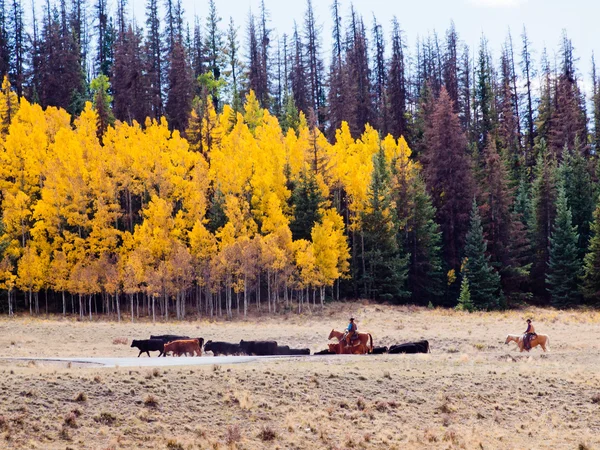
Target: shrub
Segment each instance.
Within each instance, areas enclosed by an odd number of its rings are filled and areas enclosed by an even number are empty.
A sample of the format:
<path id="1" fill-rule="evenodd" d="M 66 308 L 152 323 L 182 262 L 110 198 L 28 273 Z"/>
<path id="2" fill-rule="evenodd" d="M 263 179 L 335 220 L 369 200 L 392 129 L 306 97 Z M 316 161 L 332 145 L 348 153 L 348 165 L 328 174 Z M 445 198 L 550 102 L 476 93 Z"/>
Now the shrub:
<path id="1" fill-rule="evenodd" d="M 232 425 L 234 426 L 229 426 L 227 429 L 226 440 L 227 445 L 231 446 L 235 443 L 240 441 L 241 439 L 241 434 L 240 429 L 238 425 Z"/>
<path id="2" fill-rule="evenodd" d="M 79 392 L 75 398 L 74 399 L 75 402 L 86 402 L 87 400 L 87 395 L 83 392 Z"/>
<path id="3" fill-rule="evenodd" d="M 265 442 L 272 441 L 277 437 L 276 433 L 273 429 L 268 426 L 263 426 L 263 427 L 259 433 L 258 436 L 259 439 Z"/>
<path id="4" fill-rule="evenodd" d="M 116 337 L 118 338 L 114 338 L 112 342 L 114 346 L 115 345 L 127 345 L 128 343 L 128 339 L 124 337 Z"/>
<path id="5" fill-rule="evenodd" d="M 158 406 L 158 402 L 155 396 L 151 394 L 149 394 L 145 397 L 144 401 L 144 405 L 148 407 L 152 407 L 153 408 Z"/>

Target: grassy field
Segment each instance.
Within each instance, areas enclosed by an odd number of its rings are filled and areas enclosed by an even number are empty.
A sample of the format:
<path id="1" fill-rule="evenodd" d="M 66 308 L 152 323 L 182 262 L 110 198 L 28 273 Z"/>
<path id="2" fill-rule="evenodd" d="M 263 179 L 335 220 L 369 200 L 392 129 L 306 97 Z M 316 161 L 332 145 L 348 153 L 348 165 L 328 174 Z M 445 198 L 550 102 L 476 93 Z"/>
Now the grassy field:
<path id="1" fill-rule="evenodd" d="M 146 338 L 151 334 L 176 333 L 216 340 L 276 339 L 279 343 L 320 350 L 326 347 L 329 330 L 343 327 L 350 313 L 357 318 L 360 331 L 371 331 L 376 345 L 386 345 L 424 338 L 431 342 L 431 355 L 331 356 L 297 358 L 232 365 L 159 369 L 91 368 L 21 361 L 0 363 L 0 448 L 87 449 L 155 448 L 166 449 L 352 449 L 473 448 L 496 449 L 600 449 L 600 313 L 592 311 L 561 312 L 542 309 L 480 314 L 353 303 L 332 305 L 312 315 L 251 318 L 246 321 L 216 321 L 202 320 L 171 324 L 88 322 L 21 318 L 0 320 L 0 356 L 16 357 L 41 356 L 137 356 L 137 351 L 129 347 L 132 338 Z M 527 317 L 532 317 L 539 333 L 549 334 L 551 351 L 545 355 L 538 349 L 523 355 L 504 343 L 505 334 L 522 332 Z"/>

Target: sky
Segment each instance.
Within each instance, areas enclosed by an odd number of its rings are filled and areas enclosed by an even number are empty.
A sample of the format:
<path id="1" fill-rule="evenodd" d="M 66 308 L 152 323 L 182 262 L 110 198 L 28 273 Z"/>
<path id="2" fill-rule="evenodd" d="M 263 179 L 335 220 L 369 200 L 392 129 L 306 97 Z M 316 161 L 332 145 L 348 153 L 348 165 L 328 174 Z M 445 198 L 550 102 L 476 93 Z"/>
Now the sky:
<path id="1" fill-rule="evenodd" d="M 453 20 L 460 38 L 470 46 L 472 53 L 477 50 L 482 34 L 486 36 L 496 62 L 499 57 L 501 46 L 511 29 L 516 54 L 520 51 L 520 36 L 525 25 L 532 44 L 534 61 L 538 65 L 543 48 L 547 47 L 551 59 L 558 53 L 562 31 L 565 30 L 573 42 L 580 77 L 584 78 L 584 90 L 589 90 L 592 52 L 600 56 L 600 41 L 596 23 L 600 15 L 600 1 L 594 0 L 384 0 L 341 0 L 343 19 L 347 18 L 351 3 L 364 18 L 367 26 L 371 28 L 373 13 L 384 28 L 389 37 L 391 19 L 395 15 L 405 33 L 410 52 L 414 53 L 417 36 L 425 36 L 435 31 L 441 39 Z M 285 33 L 291 35 L 295 19 L 301 27 L 306 6 L 306 0 L 265 0 L 266 7 L 270 14 L 271 26 L 280 37 Z M 216 0 L 218 12 L 223 19 L 221 25 L 225 29 L 231 16 L 240 28 L 239 35 L 244 40 L 249 11 L 258 12 L 260 8 L 260 0 Z M 322 28 L 323 44 L 323 54 L 327 60 L 331 50 L 331 0 L 313 0 L 315 13 Z M 208 9 L 208 0 L 182 0 L 187 20 L 193 21 L 193 15 L 198 15 L 204 24 Z M 129 6 L 138 23 L 143 23 L 145 0 L 130 0 Z"/>

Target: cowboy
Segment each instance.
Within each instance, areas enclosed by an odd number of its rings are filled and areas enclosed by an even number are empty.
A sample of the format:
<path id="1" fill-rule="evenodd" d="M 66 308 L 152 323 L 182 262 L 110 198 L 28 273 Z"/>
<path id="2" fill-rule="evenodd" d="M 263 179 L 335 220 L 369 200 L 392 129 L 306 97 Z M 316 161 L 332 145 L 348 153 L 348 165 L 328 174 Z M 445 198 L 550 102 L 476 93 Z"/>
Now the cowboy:
<path id="1" fill-rule="evenodd" d="M 530 350 L 531 348 L 531 339 L 533 339 L 536 335 L 535 329 L 532 323 L 531 319 L 527 319 L 527 323 L 528 325 L 526 330 L 524 334 L 524 346 L 525 350 Z"/>
<path id="2" fill-rule="evenodd" d="M 357 331 L 357 327 L 354 321 L 354 318 L 349 318 L 349 323 L 342 339 L 346 339 L 346 344 L 347 346 L 351 346 L 351 339 L 355 336 Z"/>

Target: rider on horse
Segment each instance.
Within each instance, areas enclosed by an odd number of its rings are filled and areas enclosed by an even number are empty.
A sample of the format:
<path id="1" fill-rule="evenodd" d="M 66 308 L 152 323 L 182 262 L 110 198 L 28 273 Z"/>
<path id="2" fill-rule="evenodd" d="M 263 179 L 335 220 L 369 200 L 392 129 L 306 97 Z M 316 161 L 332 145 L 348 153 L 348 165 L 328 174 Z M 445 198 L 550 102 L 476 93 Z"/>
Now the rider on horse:
<path id="1" fill-rule="evenodd" d="M 354 321 L 354 318 L 350 318 L 348 326 L 344 335 L 342 339 L 346 341 L 346 346 L 351 346 L 351 339 L 356 335 L 357 331 L 357 327 Z"/>
<path id="2" fill-rule="evenodd" d="M 527 329 L 525 332 L 523 341 L 524 345 L 525 350 L 530 350 L 531 348 L 531 341 L 536 335 L 535 329 L 532 323 L 531 319 L 527 319 L 527 325 L 528 323 Z"/>

